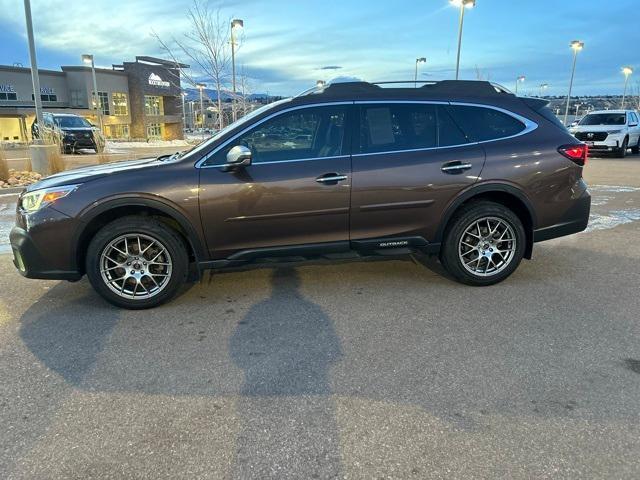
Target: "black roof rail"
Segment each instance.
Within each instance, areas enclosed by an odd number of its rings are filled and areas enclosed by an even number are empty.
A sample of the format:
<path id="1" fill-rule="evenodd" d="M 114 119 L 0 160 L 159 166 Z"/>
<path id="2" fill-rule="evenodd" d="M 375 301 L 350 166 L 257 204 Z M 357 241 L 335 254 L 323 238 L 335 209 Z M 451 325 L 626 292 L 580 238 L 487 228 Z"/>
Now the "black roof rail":
<path id="1" fill-rule="evenodd" d="M 313 94 L 319 94 L 324 92 L 331 93 L 364 93 L 374 91 L 381 91 L 383 85 L 387 85 L 414 84 L 409 88 L 414 88 L 432 93 L 444 95 L 451 94 L 461 94 L 475 96 L 492 96 L 505 94 L 514 95 L 508 89 L 500 85 L 486 81 L 474 80 L 444 80 L 440 81 L 424 80 L 408 80 L 406 81 L 390 81 L 372 82 L 356 81 L 332 83 L 324 85 L 318 85 L 307 90 L 297 95 L 297 97 Z M 420 88 L 416 84 L 421 84 Z"/>

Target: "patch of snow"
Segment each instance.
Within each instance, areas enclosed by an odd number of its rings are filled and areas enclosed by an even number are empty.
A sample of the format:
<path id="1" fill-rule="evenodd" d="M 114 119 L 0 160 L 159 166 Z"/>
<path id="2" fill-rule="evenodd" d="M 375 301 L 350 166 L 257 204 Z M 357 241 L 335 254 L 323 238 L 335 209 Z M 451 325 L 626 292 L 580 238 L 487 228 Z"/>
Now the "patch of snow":
<path id="1" fill-rule="evenodd" d="M 629 193 L 633 192 L 640 191 L 640 187 L 624 186 L 599 185 L 589 185 L 589 189 L 593 192 L 612 193 Z"/>
<path id="2" fill-rule="evenodd" d="M 119 142 L 107 141 L 105 147 L 105 153 L 119 153 L 123 150 L 138 149 L 172 147 L 188 147 L 193 144 L 186 140 L 151 140 L 147 142 Z"/>
<path id="3" fill-rule="evenodd" d="M 585 232 L 588 232 L 598 230 L 612 229 L 620 225 L 631 223 L 636 221 L 640 221 L 640 209 L 633 209 L 631 210 L 618 210 L 609 212 L 606 214 L 601 214 L 593 213 L 590 215 L 589 224 Z"/>

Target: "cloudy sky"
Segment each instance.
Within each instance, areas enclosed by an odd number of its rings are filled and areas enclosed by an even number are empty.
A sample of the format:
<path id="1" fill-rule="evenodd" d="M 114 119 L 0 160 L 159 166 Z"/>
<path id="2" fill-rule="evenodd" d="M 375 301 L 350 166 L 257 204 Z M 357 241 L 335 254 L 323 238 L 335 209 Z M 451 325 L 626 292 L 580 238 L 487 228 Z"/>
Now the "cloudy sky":
<path id="1" fill-rule="evenodd" d="M 253 92 L 289 95 L 313 85 L 316 79 L 330 79 L 336 76 L 352 76 L 368 80 L 413 79 L 415 57 L 427 57 L 427 64 L 421 66 L 421 78 L 427 80 L 450 79 L 454 73 L 457 38 L 457 11 L 445 0 L 328 0 L 321 1 L 267 0 L 213 1 L 209 3 L 224 16 L 242 18 L 245 23 L 243 43 L 237 60 L 248 76 Z M 476 79 L 478 74 L 513 89 L 516 76 L 525 75 L 524 92 L 537 93 L 540 83 L 550 83 L 549 94 L 566 95 L 571 65 L 570 40 L 582 39 L 586 47 L 579 55 L 575 91 L 580 94 L 621 94 L 623 83 L 622 66 L 628 64 L 639 68 L 631 83 L 637 90 L 640 73 L 639 0 L 478 0 L 478 7 L 466 13 L 461 68 L 461 78 Z M 81 53 L 94 53 L 97 65 L 107 67 L 139 55 L 160 55 L 161 51 L 151 32 L 156 30 L 163 38 L 180 37 L 189 27 L 185 14 L 192 0 L 31 0 L 40 68 L 58 69 L 60 65 L 78 64 Z M 0 64 L 29 64 L 24 23 L 23 1 L 0 0 Z"/>

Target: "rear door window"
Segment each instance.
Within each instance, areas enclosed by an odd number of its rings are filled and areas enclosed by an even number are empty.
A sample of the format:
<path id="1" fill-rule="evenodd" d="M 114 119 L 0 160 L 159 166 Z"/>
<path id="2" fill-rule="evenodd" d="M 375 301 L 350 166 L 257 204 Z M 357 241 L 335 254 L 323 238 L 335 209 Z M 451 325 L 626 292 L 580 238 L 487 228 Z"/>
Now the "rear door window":
<path id="1" fill-rule="evenodd" d="M 497 110 L 491 108 L 461 105 L 452 105 L 447 107 L 453 119 L 471 141 L 483 141 L 500 139 L 516 135 L 522 132 L 526 127 L 522 122 L 512 116 Z"/>
<path id="2" fill-rule="evenodd" d="M 360 110 L 360 153 L 373 153 L 432 148 L 437 146 L 437 121 L 435 105 L 427 104 L 405 104 L 399 103 L 379 104 L 362 106 Z"/>

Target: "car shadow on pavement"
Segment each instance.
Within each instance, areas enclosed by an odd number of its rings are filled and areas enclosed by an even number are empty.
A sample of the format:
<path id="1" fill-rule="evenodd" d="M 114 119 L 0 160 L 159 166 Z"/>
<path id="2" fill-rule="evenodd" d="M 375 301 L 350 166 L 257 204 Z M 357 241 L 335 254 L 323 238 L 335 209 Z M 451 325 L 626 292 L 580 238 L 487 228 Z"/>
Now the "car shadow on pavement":
<path id="1" fill-rule="evenodd" d="M 242 424 L 237 441 L 237 453 L 234 467 L 237 478 L 255 478 L 280 477 L 285 473 L 284 469 L 294 461 L 296 474 L 306 478 L 333 478 L 338 476 L 340 463 L 339 443 L 334 402 L 331 397 L 329 382 L 329 369 L 341 357 L 341 348 L 331 320 L 320 307 L 304 298 L 300 291 L 300 280 L 296 271 L 291 268 L 274 269 L 271 276 L 272 290 L 270 297 L 253 306 L 239 323 L 230 340 L 230 353 L 234 363 L 244 371 L 244 380 L 237 409 Z"/>
<path id="2" fill-rule="evenodd" d="M 103 350 L 109 336 L 120 316 L 118 310 L 101 302 L 96 302 L 93 292 L 87 291 L 86 295 L 73 298 L 71 301 L 64 301 L 64 291 L 68 284 L 59 284 L 48 292 L 45 297 L 28 310 L 22 317 L 20 335 L 25 344 L 47 368 L 61 376 L 69 383 L 76 386 L 80 385 L 90 372 L 96 361 L 97 357 Z M 60 294 L 63 300 L 58 303 L 55 299 L 52 303 L 48 299 Z"/>

